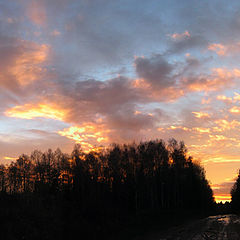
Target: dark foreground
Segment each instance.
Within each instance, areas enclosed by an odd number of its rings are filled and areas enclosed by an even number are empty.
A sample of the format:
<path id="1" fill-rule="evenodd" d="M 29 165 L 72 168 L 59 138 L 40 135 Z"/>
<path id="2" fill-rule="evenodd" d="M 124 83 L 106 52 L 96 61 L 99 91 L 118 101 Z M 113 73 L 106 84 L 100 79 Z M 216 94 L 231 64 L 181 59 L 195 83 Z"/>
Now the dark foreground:
<path id="1" fill-rule="evenodd" d="M 134 238 L 134 240 L 145 240 L 143 239 L 152 240 L 210 240 L 240 240 L 240 217 L 232 214 L 227 215 L 223 215 L 211 216 L 207 218 L 199 220 L 192 221 L 191 223 L 184 224 L 180 226 L 171 228 L 165 231 Z"/>

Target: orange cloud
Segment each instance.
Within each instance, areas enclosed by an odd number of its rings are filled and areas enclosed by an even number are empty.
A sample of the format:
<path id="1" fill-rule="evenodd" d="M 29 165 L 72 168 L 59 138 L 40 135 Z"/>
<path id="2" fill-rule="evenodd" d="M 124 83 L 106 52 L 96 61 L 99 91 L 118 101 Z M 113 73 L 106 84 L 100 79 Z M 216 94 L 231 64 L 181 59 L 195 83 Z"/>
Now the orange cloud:
<path id="1" fill-rule="evenodd" d="M 39 117 L 52 119 L 59 120 L 63 121 L 67 112 L 66 111 L 66 110 L 61 109 L 57 106 L 53 104 L 40 104 L 34 105 L 30 104 L 26 104 L 22 106 L 16 106 L 12 108 L 7 110 L 5 113 L 6 116 L 11 117 L 19 118 L 24 119 L 30 119 L 37 118 Z"/>
<path id="2" fill-rule="evenodd" d="M 206 163 L 227 163 L 240 162 L 240 158 L 235 156 L 219 155 L 214 154 L 214 156 L 210 155 L 209 156 L 205 155 L 205 157 L 204 157 L 205 159 L 201 162 Z"/>
<path id="3" fill-rule="evenodd" d="M 236 106 L 234 106 L 228 111 L 231 113 L 235 114 L 239 114 L 240 112 L 240 107 Z"/>
<path id="4" fill-rule="evenodd" d="M 211 129 L 209 128 L 205 128 L 197 127 L 191 128 L 180 126 L 175 126 L 173 125 L 169 127 L 166 129 L 171 130 L 179 130 L 179 129 L 184 131 L 191 132 L 206 133 L 210 133 Z M 161 127 L 160 130 L 162 130 Z"/>
<path id="5" fill-rule="evenodd" d="M 213 130 L 219 131 L 223 131 L 236 128 L 238 126 L 240 126 L 240 122 L 236 120 L 228 121 L 224 119 L 218 119 L 220 120 L 216 120 L 215 122 L 218 126 L 219 127 L 214 127 Z"/>
<path id="6" fill-rule="evenodd" d="M 136 115 L 143 114 L 141 113 L 143 112 L 139 111 L 136 110 L 134 114 Z"/>
<path id="7" fill-rule="evenodd" d="M 196 127 L 192 129 L 200 133 L 210 133 L 211 129 L 210 131 L 210 128 L 204 128 Z"/>
<path id="8" fill-rule="evenodd" d="M 222 135 L 209 135 L 210 139 L 215 140 L 213 141 L 217 141 L 226 140 L 226 137 Z"/>
<path id="9" fill-rule="evenodd" d="M 108 142 L 108 137 L 105 135 L 110 131 L 104 129 L 104 126 L 95 125 L 91 123 L 86 123 L 81 126 L 73 126 L 69 128 L 63 129 L 62 131 L 58 131 L 58 133 L 62 136 L 66 137 L 73 140 L 77 143 L 80 143 L 84 151 L 90 151 L 96 148 L 95 144 L 96 145 Z"/>
<path id="10" fill-rule="evenodd" d="M 239 101 L 240 101 L 240 94 L 236 92 L 234 92 L 234 96 L 232 97 L 228 97 L 224 95 L 219 95 L 218 94 L 217 99 L 223 101 L 227 103 L 235 103 Z M 235 72 L 236 77 L 240 76 L 239 74 L 239 70 L 238 69 L 234 69 L 234 74 Z"/>
<path id="11" fill-rule="evenodd" d="M 151 88 L 151 84 L 147 82 L 143 79 L 137 79 L 132 82 L 132 87 L 142 89 L 149 89 Z"/>
<path id="12" fill-rule="evenodd" d="M 236 92 L 234 92 L 234 95 L 236 96 L 233 97 L 235 101 L 240 101 L 240 94 Z"/>
<path id="13" fill-rule="evenodd" d="M 180 129 L 186 131 L 190 131 L 192 130 L 186 127 L 180 126 L 175 126 L 173 125 L 169 127 L 168 130 L 173 130 Z"/>
<path id="14" fill-rule="evenodd" d="M 225 102 L 230 103 L 234 100 L 230 97 L 229 97 L 222 95 L 220 95 L 216 97 L 218 98 L 216 99 L 221 100 Z"/>
<path id="15" fill-rule="evenodd" d="M 211 116 L 207 113 L 201 112 L 192 112 L 195 116 L 197 118 L 208 118 Z"/>
<path id="16" fill-rule="evenodd" d="M 14 64 L 11 64 L 7 70 L 12 76 L 14 76 L 18 83 L 23 86 L 27 85 L 33 82 L 38 79 L 41 74 L 44 73 L 45 69 L 41 67 L 41 64 L 45 62 L 47 60 L 49 53 L 49 46 L 44 44 L 39 44 L 41 45 L 31 42 L 32 43 L 26 42 L 24 42 L 24 46 L 23 47 L 29 48 L 29 44 L 31 46 L 30 51 L 25 51 L 23 48 L 22 54 L 18 55 L 14 62 Z"/>
<path id="17" fill-rule="evenodd" d="M 132 81 L 131 85 L 134 89 L 139 91 L 139 94 L 144 94 L 151 99 L 169 102 L 174 101 L 180 97 L 186 95 L 187 93 L 205 91 L 205 92 L 221 90 L 225 87 L 230 87 L 235 84 L 235 80 L 240 77 L 240 70 L 236 68 L 232 69 L 222 68 L 213 68 L 209 74 L 204 74 L 196 76 L 183 76 L 177 81 L 174 76 L 171 77 L 167 76 L 169 83 L 159 84 L 158 78 L 161 73 L 159 69 L 159 73 L 155 70 L 154 65 L 151 61 L 151 59 L 146 60 L 145 61 L 143 57 L 136 60 L 139 62 L 135 62 L 141 78 Z M 169 63 L 163 62 L 160 61 L 159 65 L 165 67 L 165 71 L 169 73 L 172 66 Z M 231 101 L 231 99 L 219 94 L 218 100 Z M 210 99 L 202 101 L 203 104 L 208 103 L 212 100 Z M 208 117 L 206 114 L 199 117 Z M 195 111 L 196 118 L 198 116 Z M 237 93 L 234 97 L 237 98 Z M 141 63 L 144 66 L 142 68 Z M 155 71 L 153 75 L 152 71 Z M 152 64 L 153 66 L 148 66 Z M 143 68 L 145 70 L 140 69 Z"/>
<path id="18" fill-rule="evenodd" d="M 208 45 L 208 50 L 216 52 L 217 55 L 221 56 L 225 56 L 227 55 L 239 53 L 240 49 L 240 42 L 236 42 L 238 43 L 227 44 L 213 43 Z"/>
<path id="19" fill-rule="evenodd" d="M 205 92 L 211 91 L 215 91 L 220 89 L 227 85 L 228 87 L 234 84 L 233 80 L 236 78 L 240 77 L 240 70 L 238 69 L 233 69 L 229 70 L 224 68 L 213 68 L 211 74 L 207 76 L 199 76 L 196 80 L 192 82 L 188 80 L 188 78 L 183 79 L 183 83 L 185 83 L 190 91 L 207 91 Z"/>
<path id="20" fill-rule="evenodd" d="M 154 88 L 150 83 L 143 79 L 137 79 L 133 81 L 132 80 L 131 86 L 136 89 L 142 91 L 142 94 L 145 94 L 150 98 L 167 102 L 172 102 L 178 98 L 184 95 L 184 90 L 174 87 L 176 86 L 164 88 L 158 89 Z"/>
<path id="21" fill-rule="evenodd" d="M 226 46 L 225 46 L 221 44 L 212 43 L 214 44 L 210 44 L 208 47 L 208 50 L 216 52 L 217 54 L 221 56 L 225 55 L 227 50 Z"/>
<path id="22" fill-rule="evenodd" d="M 14 161 L 18 158 L 14 157 L 6 157 L 8 156 L 4 157 L 3 156 L 4 160 L 10 160 Z"/>

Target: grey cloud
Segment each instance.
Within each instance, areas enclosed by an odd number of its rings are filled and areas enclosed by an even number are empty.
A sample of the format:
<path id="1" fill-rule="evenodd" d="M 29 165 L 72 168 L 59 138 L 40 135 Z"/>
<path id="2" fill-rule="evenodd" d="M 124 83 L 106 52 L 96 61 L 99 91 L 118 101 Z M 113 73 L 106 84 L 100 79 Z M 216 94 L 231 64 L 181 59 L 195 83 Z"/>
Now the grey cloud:
<path id="1" fill-rule="evenodd" d="M 124 77 L 118 77 L 120 78 L 111 79 L 105 82 L 99 81 L 93 79 L 70 84 L 66 83 L 60 86 L 60 91 L 58 96 L 58 100 L 68 109 L 70 109 L 69 116 L 68 114 L 69 121 L 80 121 L 84 119 L 85 121 L 89 118 L 92 119 L 98 114 L 105 115 L 109 115 L 113 114 L 117 112 L 121 109 L 134 109 L 135 105 L 147 100 L 135 89 L 131 87 L 131 81 Z"/>
<path id="2" fill-rule="evenodd" d="M 16 38 L 12 38 L 0 35 L 0 46 L 1 56 L 0 63 L 1 67 L 0 80 L 1 87 L 3 87 L 10 90 L 10 89 L 16 92 L 19 90 L 19 84 L 15 78 L 7 71 L 9 66 L 14 66 L 17 57 L 22 53 L 22 49 L 21 48 L 20 43 Z"/>
<path id="3" fill-rule="evenodd" d="M 137 57 L 135 61 L 136 71 L 139 77 L 142 78 L 153 85 L 154 87 L 165 88 L 174 85 L 175 81 L 171 76 L 171 74 L 174 68 L 174 66 L 169 63 L 160 55 L 157 55 L 150 58 Z"/>
<path id="4" fill-rule="evenodd" d="M 169 49 L 166 52 L 166 54 L 179 54 L 179 53 L 191 51 L 192 49 L 196 49 L 198 51 L 204 49 L 208 44 L 208 42 L 203 36 L 199 35 L 195 35 L 188 38 L 185 38 L 177 41 L 173 41 L 170 45 Z"/>
<path id="5" fill-rule="evenodd" d="M 56 133 L 51 132 L 43 130 L 37 129 L 30 129 L 25 131 L 28 133 L 29 133 L 33 134 L 36 138 L 36 136 L 38 137 L 42 137 L 40 138 L 45 137 L 54 137 L 52 136 L 56 137 Z"/>
<path id="6" fill-rule="evenodd" d="M 126 131 L 140 131 L 141 129 L 152 128 L 154 127 L 156 120 L 155 118 L 147 114 L 143 113 L 141 113 L 137 114 L 132 111 L 132 109 L 129 110 L 125 110 L 119 111 L 109 116 L 108 117 L 109 122 L 110 126 L 114 128 L 114 129 L 118 129 Z"/>

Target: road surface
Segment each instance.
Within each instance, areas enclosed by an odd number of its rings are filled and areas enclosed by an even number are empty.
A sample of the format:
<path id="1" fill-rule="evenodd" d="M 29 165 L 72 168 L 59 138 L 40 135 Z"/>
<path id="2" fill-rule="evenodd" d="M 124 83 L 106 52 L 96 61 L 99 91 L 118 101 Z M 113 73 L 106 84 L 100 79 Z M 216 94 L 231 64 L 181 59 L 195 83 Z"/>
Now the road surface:
<path id="1" fill-rule="evenodd" d="M 168 230 L 157 233 L 151 234 L 147 236 L 136 238 L 136 240 L 195 240 L 240 240 L 240 217 L 232 214 L 226 215 L 211 216 L 207 218 L 199 220 L 180 226 L 168 229 Z"/>

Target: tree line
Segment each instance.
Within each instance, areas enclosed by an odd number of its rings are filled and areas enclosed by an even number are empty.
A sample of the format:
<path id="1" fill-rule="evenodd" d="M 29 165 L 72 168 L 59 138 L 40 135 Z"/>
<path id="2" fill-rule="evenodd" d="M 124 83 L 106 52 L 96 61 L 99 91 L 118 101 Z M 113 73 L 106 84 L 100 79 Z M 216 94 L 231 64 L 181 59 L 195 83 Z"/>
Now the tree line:
<path id="1" fill-rule="evenodd" d="M 240 212 L 240 171 L 239 169 L 239 173 L 237 178 L 231 190 L 231 201 L 232 199 L 231 203 L 231 207 L 232 211 L 239 214 Z"/>
<path id="2" fill-rule="evenodd" d="M 84 153 L 81 149 L 80 145 L 76 145 L 70 155 L 62 153 L 60 149 L 53 151 L 50 148 L 47 152 L 42 152 L 38 150 L 33 151 L 31 155 L 22 154 L 17 160 L 8 166 L 4 165 L 0 165 L 0 191 L 10 194 L 28 193 L 45 194 L 68 194 L 74 197 L 78 202 L 82 212 L 99 212 L 99 214 L 111 214 L 117 217 L 124 214 L 136 214 L 144 210 L 169 209 L 193 209 L 201 211 L 208 211 L 213 205 L 213 194 L 205 175 L 204 169 L 198 164 L 193 161 L 192 157 L 188 156 L 186 147 L 183 142 L 178 142 L 174 139 L 170 139 L 167 144 L 162 140 L 158 140 L 121 145 L 113 144 L 108 148 L 97 151 L 92 151 L 88 153 Z"/>

